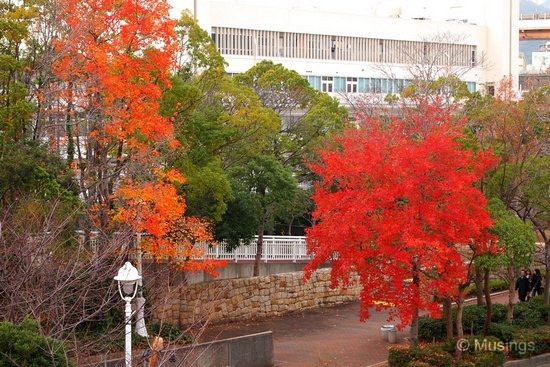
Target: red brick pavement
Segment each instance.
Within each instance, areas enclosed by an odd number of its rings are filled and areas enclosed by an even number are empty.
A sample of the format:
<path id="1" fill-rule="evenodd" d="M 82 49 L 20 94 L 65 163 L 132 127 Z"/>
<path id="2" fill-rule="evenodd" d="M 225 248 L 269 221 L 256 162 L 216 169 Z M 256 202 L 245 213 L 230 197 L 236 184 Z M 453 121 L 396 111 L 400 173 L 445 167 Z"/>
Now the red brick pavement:
<path id="1" fill-rule="evenodd" d="M 315 366 L 354 367 L 371 366 L 382 362 L 387 359 L 389 343 L 381 338 L 380 327 L 386 323 L 387 313 L 373 311 L 369 320 L 364 323 L 359 321 L 359 303 L 353 303 L 330 308 L 315 309 L 275 318 L 270 318 L 252 322 L 243 322 L 210 326 L 206 330 L 199 341 L 207 341 L 255 333 L 269 330 L 273 331 L 275 367 L 310 367 Z M 408 328 L 397 333 L 398 343 L 405 343 L 408 335 Z M 495 303 L 507 303 L 509 294 L 505 293 L 493 297 Z"/>

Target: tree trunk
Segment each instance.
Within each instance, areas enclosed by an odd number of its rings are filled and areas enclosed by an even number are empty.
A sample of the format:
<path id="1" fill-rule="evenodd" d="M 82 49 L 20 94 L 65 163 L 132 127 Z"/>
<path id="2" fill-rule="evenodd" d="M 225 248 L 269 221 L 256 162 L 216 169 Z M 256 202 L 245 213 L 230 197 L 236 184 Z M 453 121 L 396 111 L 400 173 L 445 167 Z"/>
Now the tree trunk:
<path id="1" fill-rule="evenodd" d="M 489 269 L 487 268 L 484 273 L 484 291 L 486 306 L 486 315 L 484 325 L 484 335 L 489 335 L 489 330 L 491 322 L 492 314 L 492 304 L 489 286 L 490 274 Z"/>
<path id="2" fill-rule="evenodd" d="M 546 272 L 545 276 L 544 293 L 544 302 L 546 305 L 550 305 L 550 291 L 549 287 L 550 283 L 550 242 L 547 238 L 545 241 L 545 266 Z M 550 324 L 550 317 L 548 321 Z"/>
<path id="3" fill-rule="evenodd" d="M 483 297 L 483 276 L 482 269 L 476 267 L 475 272 L 475 277 L 474 281 L 475 283 L 476 295 L 477 305 L 480 306 L 485 306 L 485 301 Z"/>
<path id="4" fill-rule="evenodd" d="M 452 301 L 450 297 L 447 297 L 443 299 L 443 316 L 445 320 L 446 326 L 446 336 L 447 340 L 449 340 L 453 338 L 453 326 L 452 305 Z"/>
<path id="5" fill-rule="evenodd" d="M 415 303 L 413 306 L 413 310 L 411 324 L 410 333 L 411 349 L 418 348 L 418 326 L 419 312 L 418 305 L 416 302 L 419 295 L 420 280 L 419 273 L 419 268 L 416 257 L 413 261 L 413 273 L 412 271 L 413 279 L 412 284 L 413 290 L 416 294 L 416 297 L 413 298 Z"/>
<path id="6" fill-rule="evenodd" d="M 508 266 L 508 278 L 510 279 L 509 290 L 508 308 L 507 313 L 507 321 L 508 323 L 512 323 L 513 314 L 513 310 L 515 294 L 515 276 L 514 269 L 512 266 Z"/>
<path id="7" fill-rule="evenodd" d="M 464 332 L 462 318 L 463 314 L 464 300 L 464 291 L 465 287 L 459 285 L 459 292 L 457 300 L 457 309 L 456 324 L 457 338 L 459 341 L 464 338 Z M 461 360 L 463 350 L 459 347 L 461 346 L 458 341 L 455 348 L 455 356 L 457 360 Z"/>
<path id="8" fill-rule="evenodd" d="M 265 225 L 265 211 L 262 210 L 258 232 L 258 236 L 256 253 L 254 266 L 253 271 L 253 276 L 259 276 L 259 268 L 261 260 L 263 247 L 263 240 Z"/>

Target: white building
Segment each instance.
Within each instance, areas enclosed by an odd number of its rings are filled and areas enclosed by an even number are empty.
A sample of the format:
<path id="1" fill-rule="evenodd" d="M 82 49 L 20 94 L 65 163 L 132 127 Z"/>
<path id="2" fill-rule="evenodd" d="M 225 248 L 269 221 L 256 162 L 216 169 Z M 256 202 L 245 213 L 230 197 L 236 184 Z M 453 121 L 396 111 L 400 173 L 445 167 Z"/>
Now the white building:
<path id="1" fill-rule="evenodd" d="M 503 77 L 512 77 L 516 86 L 518 78 L 518 0 L 452 0 L 416 1 L 296 0 L 172 0 L 177 11 L 185 7 L 195 12 L 201 26 L 210 33 L 221 53 L 228 63 L 227 73 L 242 73 L 261 60 L 269 59 L 301 74 L 318 90 L 335 93 L 390 93 L 398 93 L 411 78 L 410 65 L 415 63 L 432 64 L 435 76 L 455 71 L 468 85 L 471 90 L 487 88 L 490 92 Z"/>

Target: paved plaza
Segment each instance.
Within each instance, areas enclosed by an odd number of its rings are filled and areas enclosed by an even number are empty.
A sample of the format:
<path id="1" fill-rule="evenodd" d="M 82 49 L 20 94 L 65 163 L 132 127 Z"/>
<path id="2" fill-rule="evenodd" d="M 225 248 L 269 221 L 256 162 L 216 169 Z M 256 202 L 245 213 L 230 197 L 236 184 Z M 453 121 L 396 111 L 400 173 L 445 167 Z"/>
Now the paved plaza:
<path id="1" fill-rule="evenodd" d="M 356 302 L 329 308 L 320 308 L 275 318 L 270 318 L 253 322 L 243 322 L 212 326 L 208 328 L 202 337 L 202 341 L 226 338 L 266 331 L 273 330 L 275 367 L 281 367 L 340 366 L 345 367 L 368 366 L 385 361 L 387 357 L 389 343 L 381 339 L 380 326 L 386 323 L 387 314 L 383 312 L 374 312 L 369 320 L 365 323 L 359 322 L 359 303 Z M 404 338 L 408 335 L 408 330 L 398 332 L 398 342 L 404 342 Z"/>
<path id="2" fill-rule="evenodd" d="M 210 326 L 202 336 L 200 341 L 207 341 L 232 337 L 266 331 L 273 330 L 274 352 L 275 367 L 309 367 L 316 366 L 361 367 L 372 366 L 386 361 L 390 344 L 381 338 L 380 327 L 386 323 L 387 313 L 372 311 L 370 319 L 366 322 L 359 322 L 359 302 L 334 307 L 313 309 L 280 317 L 263 319 L 258 321 L 240 322 Z M 407 342 L 408 328 L 397 333 L 397 342 L 403 344 Z M 507 292 L 493 297 L 494 302 L 507 303 Z"/>

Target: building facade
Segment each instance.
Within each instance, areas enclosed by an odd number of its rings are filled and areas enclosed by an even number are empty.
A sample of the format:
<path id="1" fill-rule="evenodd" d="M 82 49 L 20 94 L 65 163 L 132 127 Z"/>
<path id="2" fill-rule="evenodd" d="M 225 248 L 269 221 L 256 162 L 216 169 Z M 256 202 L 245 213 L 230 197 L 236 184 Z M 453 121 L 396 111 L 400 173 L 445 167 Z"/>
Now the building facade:
<path id="1" fill-rule="evenodd" d="M 468 86 L 470 90 L 491 90 L 504 77 L 511 77 L 517 86 L 518 76 L 518 0 L 441 1 L 387 2 L 343 0 L 339 2 L 328 0 L 280 0 L 276 2 L 261 0 L 198 0 L 179 3 L 179 7 L 187 7 L 195 13 L 200 25 L 210 33 L 218 49 L 228 63 L 227 73 L 242 73 L 261 60 L 268 59 L 294 70 L 307 79 L 315 89 L 336 95 L 344 93 L 398 93 L 419 74 L 432 78 L 452 74 L 458 75 Z"/>

